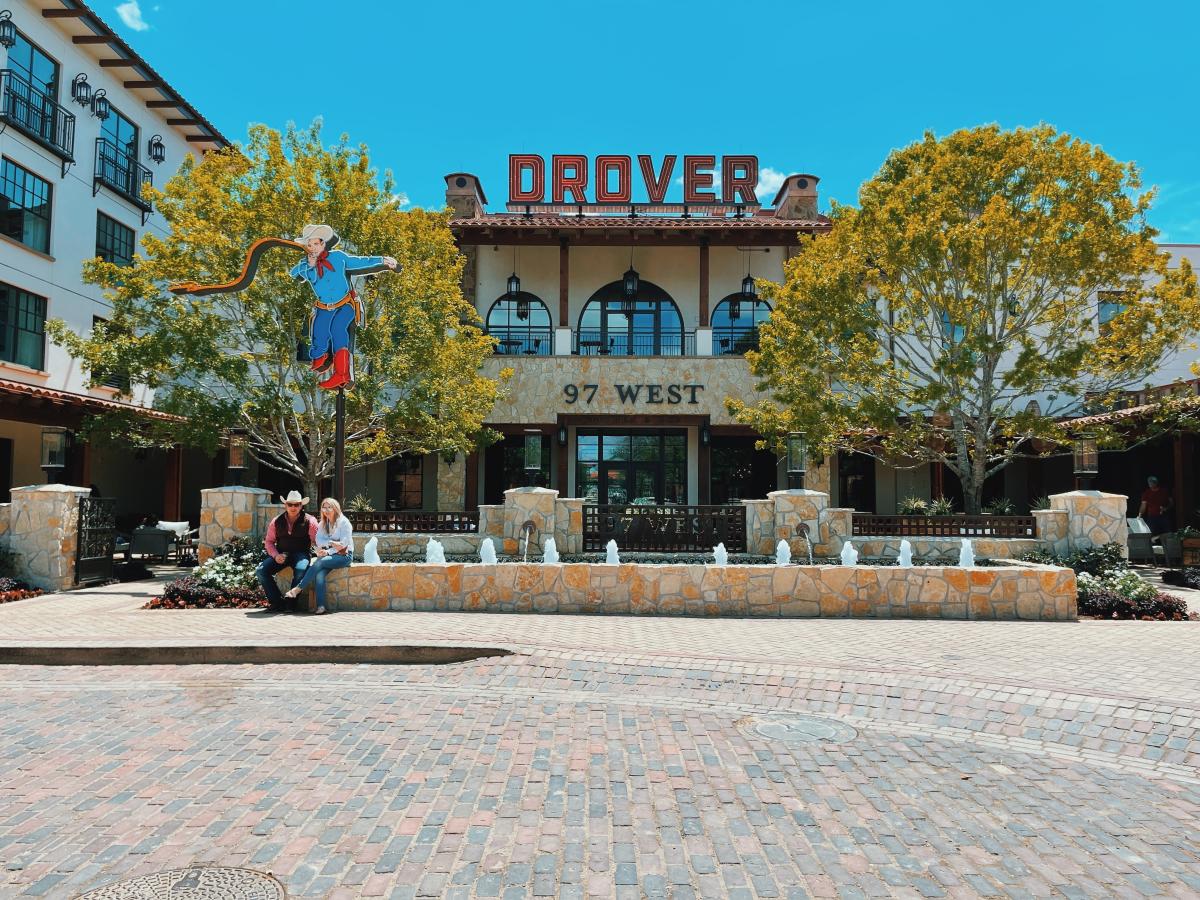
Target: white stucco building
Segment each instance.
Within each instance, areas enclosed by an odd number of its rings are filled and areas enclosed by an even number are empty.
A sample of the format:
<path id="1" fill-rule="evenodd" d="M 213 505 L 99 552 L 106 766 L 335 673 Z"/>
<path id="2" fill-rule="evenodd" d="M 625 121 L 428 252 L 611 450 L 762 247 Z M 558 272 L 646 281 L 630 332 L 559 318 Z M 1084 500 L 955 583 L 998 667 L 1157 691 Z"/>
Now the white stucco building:
<path id="1" fill-rule="evenodd" d="M 110 309 L 99 288 L 81 281 L 83 261 L 99 256 L 117 263 L 132 258 L 146 232 L 165 233 L 165 224 L 143 195 L 143 185 L 163 186 L 185 157 L 226 146 L 229 142 L 155 70 L 86 5 L 75 0 L 11 0 L 7 25 L 0 26 L 0 297 L 0 502 L 13 486 L 43 482 L 50 476 L 119 496 L 118 513 L 147 513 L 173 519 L 188 515 L 182 499 L 196 493 L 188 484 L 208 475 L 209 462 L 182 451 L 135 454 L 93 448 L 80 441 L 70 441 L 62 469 L 42 471 L 43 430 L 51 444 L 58 440 L 54 428 L 74 429 L 87 413 L 116 402 L 114 386 L 89 387 L 87 375 L 62 348 L 52 345 L 43 334 L 46 319 L 61 318 L 75 331 L 86 334 Z M 134 385 L 133 405 L 148 406 L 151 397 Z M 119 384 L 121 373 L 112 373 L 110 385 Z"/>

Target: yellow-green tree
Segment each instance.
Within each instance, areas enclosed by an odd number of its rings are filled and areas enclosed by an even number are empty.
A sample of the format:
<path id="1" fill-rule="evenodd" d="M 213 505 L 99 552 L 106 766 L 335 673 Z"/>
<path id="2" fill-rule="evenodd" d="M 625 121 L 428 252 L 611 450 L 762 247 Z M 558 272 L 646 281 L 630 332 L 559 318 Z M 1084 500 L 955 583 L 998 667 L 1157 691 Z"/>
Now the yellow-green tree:
<path id="1" fill-rule="evenodd" d="M 485 432 L 482 422 L 497 397 L 498 383 L 477 373 L 493 346 L 459 287 L 463 262 L 443 213 L 401 209 L 393 197 L 392 179 L 373 170 L 366 149 L 341 142 L 326 149 L 317 125 L 283 134 L 260 125 L 252 128 L 246 146 L 208 154 L 199 164 L 190 159 L 153 199 L 171 229 L 165 237 L 147 233 L 141 254 L 127 268 L 96 260 L 85 264 L 84 279 L 105 287 L 114 307 L 107 323 L 86 337 L 70 332 L 61 321 L 50 323 L 51 337 L 66 346 L 97 381 L 114 372 L 155 389 L 154 407 L 178 415 L 178 420 L 150 422 L 123 414 L 91 422 L 91 433 L 147 445 L 183 444 L 214 450 L 229 427 L 245 428 L 251 453 L 264 465 L 301 479 L 309 496 L 333 470 L 334 392 L 320 389 L 306 359 L 297 361 L 297 342 L 306 339 L 312 300 L 309 286 L 287 277 L 298 253 L 283 249 L 268 250 L 253 285 L 241 293 L 198 297 L 168 293 L 167 285 L 181 282 L 222 283 L 238 275 L 252 241 L 265 236 L 293 237 L 308 223 L 330 223 L 349 252 L 395 256 L 400 270 L 365 280 L 365 320 L 356 337 L 354 389 L 347 393 L 347 456 L 350 464 L 363 464 L 404 452 L 469 452 Z"/>
<path id="2" fill-rule="evenodd" d="M 787 265 L 784 285 L 761 284 L 775 309 L 761 331 L 760 352 L 748 354 L 764 402 L 727 401 L 732 412 L 778 444 L 782 432 L 804 430 L 816 451 L 858 450 L 892 462 L 942 462 L 960 478 L 968 512 L 979 511 L 984 481 L 1030 448 L 1033 439 L 1063 439 L 1059 418 L 1079 409 L 1081 399 L 1139 385 L 1186 342 L 1200 318 L 1195 276 L 1186 262 L 1172 270 L 1145 220 L 1154 192 L 1142 191 L 1137 167 L 1111 159 L 1102 149 L 1043 126 L 1007 132 L 993 126 L 962 130 L 940 139 L 931 134 L 889 156 L 879 173 L 861 187 L 858 207 L 834 206 L 831 231 L 807 242 Z M 1116 315 L 1098 328 L 1098 300 Z"/>

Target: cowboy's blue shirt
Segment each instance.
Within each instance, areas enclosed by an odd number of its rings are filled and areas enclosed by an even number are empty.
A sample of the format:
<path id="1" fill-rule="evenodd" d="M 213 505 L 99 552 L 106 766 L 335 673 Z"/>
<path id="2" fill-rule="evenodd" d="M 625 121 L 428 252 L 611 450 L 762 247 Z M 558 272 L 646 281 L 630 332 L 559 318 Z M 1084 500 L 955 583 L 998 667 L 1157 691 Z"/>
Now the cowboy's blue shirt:
<path id="1" fill-rule="evenodd" d="M 386 269 L 382 256 L 351 256 L 339 250 L 334 250 L 327 253 L 326 260 L 333 267 L 332 271 L 325 269 L 318 279 L 317 268 L 308 263 L 306 256 L 288 272 L 293 277 L 303 279 L 309 283 L 319 301 L 325 304 L 333 304 L 343 299 L 351 290 L 350 276 L 358 274 L 368 274 Z"/>

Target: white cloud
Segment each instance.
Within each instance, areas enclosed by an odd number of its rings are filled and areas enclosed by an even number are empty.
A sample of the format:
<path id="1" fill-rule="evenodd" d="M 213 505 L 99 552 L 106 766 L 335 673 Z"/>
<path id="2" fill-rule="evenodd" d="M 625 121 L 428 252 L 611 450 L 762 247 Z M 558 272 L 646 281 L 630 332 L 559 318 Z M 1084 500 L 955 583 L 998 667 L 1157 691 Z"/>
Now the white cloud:
<path id="1" fill-rule="evenodd" d="M 124 24 L 132 30 L 140 32 L 150 29 L 149 24 L 144 20 L 138 0 L 128 0 L 116 6 L 116 12 Z"/>
<path id="2" fill-rule="evenodd" d="M 392 195 L 390 199 L 397 207 L 404 208 L 410 204 L 410 199 L 406 192 L 397 192 Z"/>
<path id="3" fill-rule="evenodd" d="M 787 176 L 783 173 L 770 167 L 765 167 L 759 170 L 759 178 L 756 193 L 760 203 L 767 206 L 771 203 L 776 193 L 782 185 Z"/>

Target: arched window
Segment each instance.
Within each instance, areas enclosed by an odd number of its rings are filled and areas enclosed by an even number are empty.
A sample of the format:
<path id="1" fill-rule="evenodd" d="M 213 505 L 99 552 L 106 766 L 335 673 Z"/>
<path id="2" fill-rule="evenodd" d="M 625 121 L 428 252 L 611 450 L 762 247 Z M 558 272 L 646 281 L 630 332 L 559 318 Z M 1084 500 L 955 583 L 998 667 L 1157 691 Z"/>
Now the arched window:
<path id="1" fill-rule="evenodd" d="M 495 301 L 487 314 L 486 325 L 487 333 L 497 338 L 496 354 L 550 355 L 552 351 L 552 331 L 550 315 L 546 305 L 536 296 L 527 292 L 520 292 L 514 295 L 506 294 Z"/>
<path id="2" fill-rule="evenodd" d="M 576 352 L 580 355 L 632 355 L 641 356 L 660 355 L 677 356 L 694 351 L 690 340 L 694 335 L 684 333 L 681 314 L 673 300 L 661 287 L 640 279 L 638 292 L 634 298 L 626 298 L 621 280 L 606 285 L 594 293 L 582 310 L 576 335 Z"/>
<path id="3" fill-rule="evenodd" d="M 758 348 L 759 326 L 770 316 L 771 308 L 767 301 L 749 298 L 739 292 L 727 296 L 718 303 L 711 316 L 714 355 L 742 354 Z"/>

